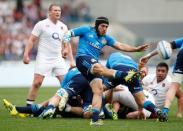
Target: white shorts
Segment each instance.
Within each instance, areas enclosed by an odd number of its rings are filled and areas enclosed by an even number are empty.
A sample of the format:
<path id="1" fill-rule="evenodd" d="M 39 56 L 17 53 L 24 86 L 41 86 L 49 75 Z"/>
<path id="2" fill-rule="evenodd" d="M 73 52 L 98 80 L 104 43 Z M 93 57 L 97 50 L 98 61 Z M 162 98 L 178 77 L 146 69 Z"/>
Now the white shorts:
<path id="1" fill-rule="evenodd" d="M 63 59 L 51 60 L 48 61 L 44 60 L 40 60 L 38 61 L 37 59 L 35 66 L 35 74 L 39 74 L 45 76 L 62 76 L 66 74 L 68 70 L 68 68 L 64 59 L 62 58 Z"/>
<path id="2" fill-rule="evenodd" d="M 182 84 L 183 80 L 183 74 L 173 73 L 172 78 L 172 82 L 176 82 L 177 83 Z"/>
<path id="3" fill-rule="evenodd" d="M 112 99 L 113 101 L 117 101 L 121 104 L 125 106 L 129 107 L 135 110 L 139 109 L 138 108 L 138 107 L 133 96 L 130 91 L 124 88 L 124 90 L 122 91 L 118 91 L 113 93 L 113 98 Z"/>
<path id="4" fill-rule="evenodd" d="M 118 91 L 113 93 L 113 101 L 117 101 L 121 104 L 128 107 L 132 108 L 134 110 L 138 110 L 138 106 L 133 96 L 129 90 L 125 87 L 122 88 L 125 90 L 121 91 Z M 155 101 L 153 95 L 148 92 L 144 90 L 143 90 L 146 100 L 147 101 L 151 101 L 154 105 L 155 103 Z M 150 118 L 151 112 L 146 110 L 147 109 L 143 109 L 143 111 L 145 115 L 148 119 L 149 116 Z"/>

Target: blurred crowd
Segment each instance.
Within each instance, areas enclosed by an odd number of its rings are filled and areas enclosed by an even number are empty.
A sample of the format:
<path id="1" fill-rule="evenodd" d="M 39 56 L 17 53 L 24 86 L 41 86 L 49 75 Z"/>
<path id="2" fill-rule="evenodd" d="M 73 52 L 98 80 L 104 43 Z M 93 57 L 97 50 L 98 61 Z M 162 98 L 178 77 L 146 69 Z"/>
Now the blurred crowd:
<path id="1" fill-rule="evenodd" d="M 23 0 L 17 0 L 13 2 L 17 3 L 15 7 L 11 7 L 9 1 L 7 0 L 0 0 L 0 33 L 0 61 L 5 60 L 21 60 L 23 54 L 24 48 L 27 43 L 28 39 L 33 27 L 37 21 L 44 19 L 47 15 L 47 7 L 44 8 L 42 5 L 43 0 L 33 0 L 31 1 L 27 4 L 25 4 Z M 62 11 L 62 21 L 68 25 L 71 22 L 91 22 L 92 18 L 90 14 L 90 8 L 86 4 L 82 2 L 73 6 L 73 5 L 68 2 L 61 5 Z M 35 47 L 30 54 L 32 59 L 36 59 L 35 58 L 37 52 L 37 48 Z"/>

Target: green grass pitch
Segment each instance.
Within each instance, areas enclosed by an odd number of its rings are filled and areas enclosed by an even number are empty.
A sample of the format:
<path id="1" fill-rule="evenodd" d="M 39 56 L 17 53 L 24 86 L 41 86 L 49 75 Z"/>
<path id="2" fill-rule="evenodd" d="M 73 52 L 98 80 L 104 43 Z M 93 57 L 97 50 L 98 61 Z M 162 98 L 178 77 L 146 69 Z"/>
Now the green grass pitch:
<path id="1" fill-rule="evenodd" d="M 3 97 L 7 99 L 11 102 L 16 105 L 21 106 L 25 105 L 25 102 L 26 96 L 28 92 L 28 88 L 0 88 L 0 97 L 1 101 L 0 108 L 0 131 L 54 131 L 87 131 L 91 130 L 93 131 L 97 130 L 102 131 L 183 131 L 183 118 L 178 120 L 175 116 L 175 115 L 177 108 L 176 102 L 175 100 L 171 108 L 169 116 L 169 121 L 164 123 L 157 122 L 156 120 L 119 120 L 115 121 L 109 120 L 104 120 L 104 125 L 100 127 L 91 127 L 88 122 L 91 120 L 75 118 L 71 119 L 62 118 L 52 119 L 48 119 L 44 120 L 36 118 L 20 118 L 12 117 L 10 116 L 8 111 L 4 108 L 2 101 Z M 40 102 L 47 99 L 52 96 L 56 92 L 57 88 L 46 88 L 42 87 L 39 91 L 39 95 L 37 101 L 35 102 Z"/>

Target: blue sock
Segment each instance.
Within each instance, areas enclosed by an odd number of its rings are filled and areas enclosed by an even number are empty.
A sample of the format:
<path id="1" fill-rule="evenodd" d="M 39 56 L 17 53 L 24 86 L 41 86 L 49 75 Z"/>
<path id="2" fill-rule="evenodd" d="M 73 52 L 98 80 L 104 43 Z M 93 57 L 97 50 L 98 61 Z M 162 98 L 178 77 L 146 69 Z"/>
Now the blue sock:
<path id="1" fill-rule="evenodd" d="M 20 107 L 16 106 L 16 110 L 20 113 L 23 113 L 32 114 L 32 111 L 31 106 Z"/>
<path id="2" fill-rule="evenodd" d="M 38 111 L 41 107 L 40 107 L 36 104 L 32 104 L 31 107 L 33 113 Z"/>
<path id="3" fill-rule="evenodd" d="M 169 110 L 169 108 L 164 107 L 162 110 L 162 112 L 168 114 Z"/>
<path id="4" fill-rule="evenodd" d="M 38 109 L 33 111 L 34 118 L 35 117 L 37 117 L 44 111 L 45 107 L 43 106 Z"/>
<path id="5" fill-rule="evenodd" d="M 55 106 L 51 104 L 47 106 L 47 109 L 52 108 L 52 109 L 56 107 Z"/>
<path id="6" fill-rule="evenodd" d="M 96 108 L 93 108 L 92 111 L 92 121 L 94 122 L 98 121 L 99 117 L 100 110 Z"/>
<path id="7" fill-rule="evenodd" d="M 151 101 L 145 101 L 143 105 L 143 109 L 144 108 L 153 113 L 156 113 L 157 108 L 156 107 Z"/>

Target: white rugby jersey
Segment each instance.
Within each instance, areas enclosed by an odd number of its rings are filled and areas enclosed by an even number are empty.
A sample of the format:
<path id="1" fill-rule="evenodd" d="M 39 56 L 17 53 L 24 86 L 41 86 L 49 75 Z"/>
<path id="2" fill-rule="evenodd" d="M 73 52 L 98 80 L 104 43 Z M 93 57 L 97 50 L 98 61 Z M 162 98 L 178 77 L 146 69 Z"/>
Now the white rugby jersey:
<path id="1" fill-rule="evenodd" d="M 161 109 L 164 107 L 164 103 L 166 98 L 166 94 L 168 90 L 171 83 L 171 77 L 169 75 L 165 78 L 166 79 L 158 83 L 157 82 L 156 74 L 150 74 L 152 75 L 147 75 L 147 76 L 143 78 L 142 83 L 143 81 L 143 85 L 152 95 L 153 93 L 153 95 L 155 99 L 156 106 Z"/>
<path id="2" fill-rule="evenodd" d="M 61 45 L 62 39 L 64 34 L 68 29 L 66 25 L 60 21 L 59 21 L 55 24 L 48 18 L 38 22 L 34 27 L 32 31 L 32 34 L 38 37 L 39 37 L 38 50 L 37 59 L 42 60 L 42 59 L 46 60 L 50 60 L 55 59 L 62 58 L 61 55 L 62 43 Z"/>

